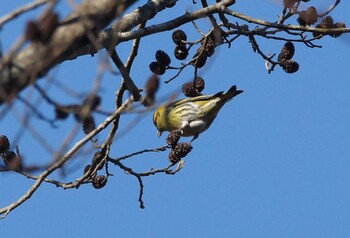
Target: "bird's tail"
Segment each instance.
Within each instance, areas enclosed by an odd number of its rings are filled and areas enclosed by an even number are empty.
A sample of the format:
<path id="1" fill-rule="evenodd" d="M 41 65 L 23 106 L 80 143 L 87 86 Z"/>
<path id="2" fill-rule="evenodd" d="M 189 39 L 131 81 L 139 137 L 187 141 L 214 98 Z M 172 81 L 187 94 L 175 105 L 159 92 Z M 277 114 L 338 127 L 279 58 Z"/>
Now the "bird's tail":
<path id="1" fill-rule="evenodd" d="M 222 100 L 226 103 L 227 101 L 240 94 L 244 91 L 242 90 L 237 90 L 237 88 L 235 84 L 234 86 L 233 86 L 227 91 L 223 93 L 222 91 L 221 93 L 222 95 L 221 96 Z"/>

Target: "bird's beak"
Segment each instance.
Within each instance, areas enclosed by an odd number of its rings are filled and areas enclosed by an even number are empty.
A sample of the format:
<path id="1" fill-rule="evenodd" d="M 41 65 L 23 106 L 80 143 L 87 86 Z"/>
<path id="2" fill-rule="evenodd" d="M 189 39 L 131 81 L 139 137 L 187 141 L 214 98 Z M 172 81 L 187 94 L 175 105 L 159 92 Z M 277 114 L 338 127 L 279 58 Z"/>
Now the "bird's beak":
<path id="1" fill-rule="evenodd" d="M 158 130 L 157 129 L 157 134 L 159 138 L 162 134 L 162 131 Z"/>

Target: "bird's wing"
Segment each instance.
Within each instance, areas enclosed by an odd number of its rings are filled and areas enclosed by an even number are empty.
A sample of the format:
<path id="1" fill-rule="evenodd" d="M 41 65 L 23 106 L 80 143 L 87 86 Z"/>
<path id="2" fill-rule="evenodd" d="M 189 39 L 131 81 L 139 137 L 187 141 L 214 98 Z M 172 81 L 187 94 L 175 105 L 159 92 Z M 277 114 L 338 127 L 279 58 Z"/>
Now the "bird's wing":
<path id="1" fill-rule="evenodd" d="M 179 105 L 190 102 L 203 101 L 211 100 L 213 98 L 221 96 L 223 93 L 223 91 L 222 91 L 212 95 L 204 95 L 200 96 L 192 97 L 187 98 L 178 100 L 169 104 L 168 106 L 171 107 L 177 107 Z"/>

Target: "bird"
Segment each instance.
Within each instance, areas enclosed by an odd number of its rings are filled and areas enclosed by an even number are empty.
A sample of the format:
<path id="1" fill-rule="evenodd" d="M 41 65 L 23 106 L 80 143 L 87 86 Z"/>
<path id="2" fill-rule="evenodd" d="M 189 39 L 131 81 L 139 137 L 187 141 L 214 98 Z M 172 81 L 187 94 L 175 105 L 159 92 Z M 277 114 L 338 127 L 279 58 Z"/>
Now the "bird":
<path id="1" fill-rule="evenodd" d="M 157 130 L 159 138 L 164 131 L 168 131 L 181 130 L 181 136 L 186 137 L 193 137 L 192 141 L 198 138 L 199 134 L 208 129 L 216 117 L 221 108 L 230 100 L 244 91 L 242 90 L 238 90 L 235 84 L 226 92 L 222 91 L 212 95 L 203 95 L 182 99 L 166 104 L 160 105 L 155 111 L 153 115 L 153 122 Z"/>

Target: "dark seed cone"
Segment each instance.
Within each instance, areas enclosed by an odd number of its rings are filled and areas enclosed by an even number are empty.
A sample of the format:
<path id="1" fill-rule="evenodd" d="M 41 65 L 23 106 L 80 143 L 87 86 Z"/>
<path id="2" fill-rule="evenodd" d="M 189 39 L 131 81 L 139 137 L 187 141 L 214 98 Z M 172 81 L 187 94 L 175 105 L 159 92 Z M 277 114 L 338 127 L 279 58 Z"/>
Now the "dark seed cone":
<path id="1" fill-rule="evenodd" d="M 171 164 L 175 164 L 179 162 L 181 159 L 182 158 L 179 158 L 176 154 L 174 150 L 171 150 L 168 156 L 168 159 Z"/>
<path id="2" fill-rule="evenodd" d="M 158 75 L 162 75 L 164 74 L 166 70 L 165 67 L 161 66 L 158 62 L 151 62 L 149 66 L 149 67 L 152 73 L 153 71 L 153 73 Z"/>
<path id="3" fill-rule="evenodd" d="M 334 22 L 332 17 L 330 16 L 326 16 L 326 17 L 322 19 L 321 23 L 318 25 L 322 28 L 333 28 Z"/>
<path id="4" fill-rule="evenodd" d="M 311 25 L 317 22 L 317 11 L 315 7 L 309 7 L 306 11 L 302 11 L 299 13 L 299 17 L 297 19 L 298 23 L 303 26 L 306 26 Z"/>
<path id="5" fill-rule="evenodd" d="M 191 64 L 197 68 L 201 68 L 205 65 L 207 60 L 207 56 L 205 52 L 201 52 L 200 54 L 197 50 L 197 53 L 193 56 L 193 60 L 194 59 L 196 60 Z"/>
<path id="6" fill-rule="evenodd" d="M 158 75 L 163 75 L 165 73 L 166 69 L 163 67 L 159 67 L 158 71 Z"/>
<path id="7" fill-rule="evenodd" d="M 156 51 L 155 57 L 160 66 L 164 67 L 164 68 L 170 65 L 171 61 L 171 60 L 168 54 L 165 52 L 161 50 L 157 50 L 159 51 Z"/>
<path id="8" fill-rule="evenodd" d="M 283 0 L 283 6 L 289 8 L 293 7 L 293 5 L 297 2 L 299 1 L 297 0 Z"/>
<path id="9" fill-rule="evenodd" d="M 11 170 L 21 170 L 22 168 L 22 164 L 21 157 L 17 156 L 17 154 L 15 152 L 11 151 L 7 151 L 2 154 L 2 157 L 7 168 Z"/>
<path id="10" fill-rule="evenodd" d="M 293 73 L 297 72 L 299 68 L 299 64 L 296 62 L 291 60 L 287 60 L 285 61 L 281 64 L 280 64 L 283 70 L 288 73 Z"/>
<path id="11" fill-rule="evenodd" d="M 66 110 L 62 107 L 56 106 L 55 109 L 55 116 L 57 120 L 63 120 L 67 118 L 69 114 L 68 110 Z"/>
<path id="12" fill-rule="evenodd" d="M 92 180 L 92 186 L 96 189 L 100 189 L 104 187 L 106 185 L 107 181 L 107 177 L 102 175 L 97 175 L 99 176 L 95 176 Z"/>
<path id="13" fill-rule="evenodd" d="M 154 97 L 159 87 L 159 77 L 155 74 L 153 74 L 147 81 L 145 87 L 145 92 L 147 97 L 155 98 Z"/>
<path id="14" fill-rule="evenodd" d="M 177 157 L 182 158 L 186 156 L 187 156 L 187 154 L 191 152 L 192 148 L 193 148 L 190 143 L 178 143 L 173 150 L 174 150 L 175 153 Z"/>
<path id="15" fill-rule="evenodd" d="M 148 107 L 153 105 L 155 102 L 155 95 L 158 90 L 159 86 L 159 79 L 158 75 L 154 74 L 151 75 L 146 82 L 145 87 L 145 92 L 146 94 L 144 98 L 143 98 L 141 102 L 144 106 Z"/>
<path id="16" fill-rule="evenodd" d="M 95 166 L 100 166 L 96 169 L 98 170 L 101 170 L 103 167 L 105 163 L 105 161 L 103 161 L 104 157 L 105 157 L 105 153 L 102 151 L 97 151 L 94 155 L 92 159 L 91 165 L 93 170 L 97 167 Z"/>
<path id="17" fill-rule="evenodd" d="M 41 32 L 41 41 L 44 43 L 48 41 L 50 39 L 57 27 L 59 22 L 59 19 L 57 14 L 53 12 L 48 12 L 46 16 L 42 19 Z"/>
<path id="18" fill-rule="evenodd" d="M 325 16 L 327 17 L 323 18 L 320 24 L 316 25 L 316 28 L 325 28 L 325 29 L 329 28 L 333 28 L 334 26 L 334 22 L 332 17 L 330 16 Z M 319 36 L 324 34 L 317 32 L 313 32 L 313 36 L 315 37 L 319 37 Z"/>
<path id="19" fill-rule="evenodd" d="M 210 38 L 207 38 L 207 43 L 206 41 L 205 47 L 204 49 L 208 57 L 211 57 L 215 52 L 215 45 L 214 41 L 212 37 L 208 37 Z"/>
<path id="20" fill-rule="evenodd" d="M 175 30 L 172 34 L 172 39 L 174 43 L 178 45 L 182 45 L 184 40 L 185 41 L 187 40 L 187 36 L 185 32 L 181 30 Z"/>
<path id="21" fill-rule="evenodd" d="M 83 174 L 86 174 L 91 167 L 91 165 L 87 165 L 84 167 Z"/>
<path id="22" fill-rule="evenodd" d="M 0 138 L 0 154 L 2 154 L 8 151 L 10 147 L 10 143 L 6 135 L 1 135 Z"/>
<path id="23" fill-rule="evenodd" d="M 315 7 L 312 6 L 308 8 L 307 11 L 308 14 L 307 21 L 308 24 L 311 25 L 316 23 L 318 19 L 318 15 L 317 11 Z"/>
<path id="24" fill-rule="evenodd" d="M 178 129 L 180 130 L 174 130 L 169 133 L 166 139 L 166 143 L 174 148 L 177 144 L 180 138 L 183 133 L 182 130 Z"/>
<path id="25" fill-rule="evenodd" d="M 187 97 L 193 97 L 201 95 L 195 88 L 193 84 L 193 82 L 188 82 L 190 83 L 184 83 L 182 86 L 182 90 L 183 94 Z"/>
<path id="26" fill-rule="evenodd" d="M 338 28 L 346 28 L 346 24 L 343 22 L 338 22 L 334 24 L 336 25 L 335 26 Z"/>
<path id="27" fill-rule="evenodd" d="M 84 168 L 83 174 L 86 174 L 90 169 L 91 175 L 90 173 L 89 178 L 93 178 L 97 175 L 96 171 L 94 171 L 90 168 L 93 166 L 89 165 L 86 165 Z"/>
<path id="28" fill-rule="evenodd" d="M 174 51 L 174 56 L 179 60 L 183 60 L 187 58 L 188 54 L 188 50 L 185 45 L 177 45 Z"/>
<path id="29" fill-rule="evenodd" d="M 155 101 L 156 101 L 155 98 L 156 97 L 149 97 L 145 96 L 147 97 L 142 98 L 141 102 L 145 107 L 149 107 L 153 105 L 154 105 Z"/>
<path id="30" fill-rule="evenodd" d="M 149 65 L 150 71 L 154 73 L 154 74 L 158 74 L 159 63 L 154 61 L 153 63 L 152 61 Z"/>
<path id="31" fill-rule="evenodd" d="M 41 31 L 37 22 L 33 21 L 29 21 L 26 26 L 25 33 L 25 37 L 29 40 L 33 41 L 37 41 L 41 39 Z"/>
<path id="32" fill-rule="evenodd" d="M 93 131 L 96 127 L 94 119 L 91 115 L 90 115 L 85 118 L 84 119 L 82 123 L 82 129 L 85 135 L 86 133 L 86 135 Z"/>
<path id="33" fill-rule="evenodd" d="M 346 28 L 346 26 L 344 22 L 338 22 L 336 23 L 335 23 L 333 27 L 336 28 Z M 331 33 L 330 36 L 336 38 L 342 35 L 342 32 L 339 32 L 335 33 Z"/>
<path id="34" fill-rule="evenodd" d="M 204 54 L 199 57 L 198 58 L 196 63 L 196 67 L 198 68 L 202 68 L 206 63 L 207 59 L 207 55 L 205 54 Z"/>
<path id="35" fill-rule="evenodd" d="M 204 90 L 205 86 L 205 82 L 203 78 L 201 77 L 196 77 L 194 80 L 194 86 L 197 92 L 200 93 Z"/>
<path id="36" fill-rule="evenodd" d="M 306 11 L 302 11 L 299 13 L 299 17 L 297 18 L 297 22 L 300 24 L 298 25 L 305 26 L 307 25 L 306 21 L 307 15 Z"/>
<path id="37" fill-rule="evenodd" d="M 278 57 L 278 62 L 282 62 L 286 60 L 290 60 L 293 56 L 295 52 L 294 44 L 291 42 L 287 42 L 282 48 L 281 52 Z"/>
<path id="38" fill-rule="evenodd" d="M 249 42 L 251 45 L 254 53 L 255 52 L 256 52 L 259 47 L 254 37 L 255 36 L 249 35 L 248 40 L 249 38 Z"/>

